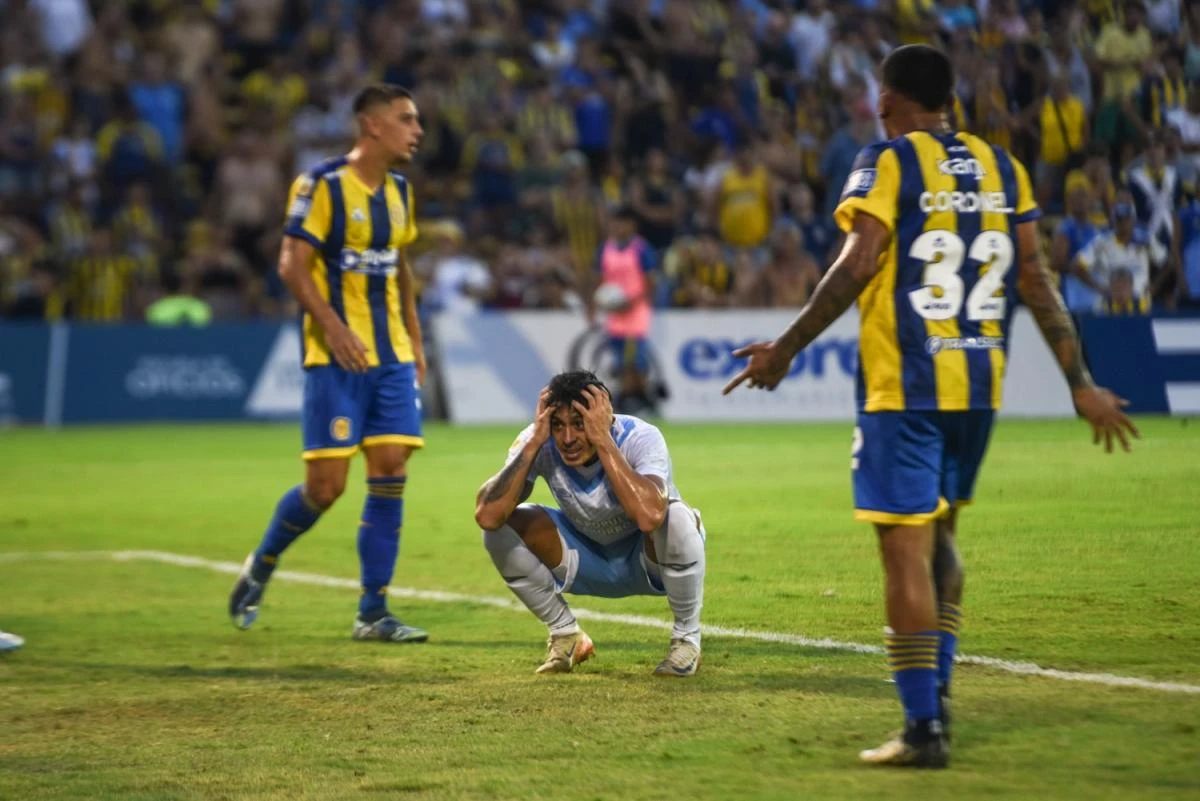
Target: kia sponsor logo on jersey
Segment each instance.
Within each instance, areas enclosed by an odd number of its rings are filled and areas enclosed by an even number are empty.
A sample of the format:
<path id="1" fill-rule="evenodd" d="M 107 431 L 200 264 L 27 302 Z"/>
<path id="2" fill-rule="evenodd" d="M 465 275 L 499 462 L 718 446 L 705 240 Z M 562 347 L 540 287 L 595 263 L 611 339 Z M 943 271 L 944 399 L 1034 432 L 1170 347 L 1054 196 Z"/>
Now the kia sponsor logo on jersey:
<path id="1" fill-rule="evenodd" d="M 952 176 L 972 176 L 976 178 L 981 178 L 987 174 L 982 164 L 975 158 L 951 158 L 939 160 L 937 164 L 938 169 L 942 174 Z"/>
<path id="2" fill-rule="evenodd" d="M 151 400 L 167 398 L 181 400 L 206 400 L 236 398 L 245 395 L 246 382 L 233 364 L 224 355 L 194 356 L 167 356 L 149 355 L 140 357 L 134 367 L 126 376 L 124 384 L 129 395 L 139 400 Z"/>

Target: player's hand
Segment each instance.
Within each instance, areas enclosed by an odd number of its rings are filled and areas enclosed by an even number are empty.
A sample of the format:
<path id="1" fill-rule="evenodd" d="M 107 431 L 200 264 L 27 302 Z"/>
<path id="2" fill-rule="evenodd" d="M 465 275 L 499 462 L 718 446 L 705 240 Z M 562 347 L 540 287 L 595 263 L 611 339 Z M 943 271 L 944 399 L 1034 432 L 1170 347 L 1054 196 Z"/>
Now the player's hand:
<path id="1" fill-rule="evenodd" d="M 604 443 L 606 437 L 610 439 L 613 420 L 613 411 L 609 397 L 606 392 L 592 384 L 583 390 L 583 394 L 587 401 L 586 406 L 578 401 L 573 401 L 573 406 L 581 415 L 584 425 L 584 433 L 590 444 L 598 447 Z"/>
<path id="2" fill-rule="evenodd" d="M 751 388 L 775 389 L 787 374 L 793 356 L 785 352 L 775 342 L 759 342 L 733 351 L 733 357 L 750 359 L 748 365 L 732 379 L 722 390 L 722 395 L 726 395 L 747 380 Z"/>
<path id="3" fill-rule="evenodd" d="M 1072 394 L 1076 410 L 1093 428 L 1094 444 L 1099 444 L 1103 438 L 1106 452 L 1112 453 L 1114 435 L 1125 452 L 1131 451 L 1128 435 L 1140 439 L 1140 433 L 1134 424 L 1121 409 L 1129 405 L 1129 401 L 1120 398 L 1106 388 L 1092 386 L 1075 390 Z"/>
<path id="4" fill-rule="evenodd" d="M 535 413 L 534 427 L 530 442 L 539 448 L 548 441 L 551 435 L 550 426 L 550 419 L 554 410 L 548 404 L 549 390 L 544 388 L 540 394 Z"/>
<path id="5" fill-rule="evenodd" d="M 427 373 L 427 364 L 423 349 L 417 349 L 414 353 L 414 359 L 416 367 L 418 387 L 424 387 Z"/>
<path id="6" fill-rule="evenodd" d="M 367 348 L 360 338 L 343 323 L 338 321 L 336 325 L 329 326 L 325 331 L 325 341 L 337 364 L 347 371 L 359 373 L 366 372 L 369 366 L 367 358 Z"/>

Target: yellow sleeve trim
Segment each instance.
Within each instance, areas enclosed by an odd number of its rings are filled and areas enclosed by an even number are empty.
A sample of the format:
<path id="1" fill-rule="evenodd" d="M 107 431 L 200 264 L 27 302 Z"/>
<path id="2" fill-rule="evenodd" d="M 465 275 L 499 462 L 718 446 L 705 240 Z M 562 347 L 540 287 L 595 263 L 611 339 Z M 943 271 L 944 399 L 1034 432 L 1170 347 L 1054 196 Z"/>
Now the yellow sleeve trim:
<path id="1" fill-rule="evenodd" d="M 359 450 L 359 445 L 336 448 L 327 448 L 307 450 L 303 451 L 303 460 L 310 461 L 322 459 L 347 459 L 355 455 Z"/>
<path id="2" fill-rule="evenodd" d="M 375 445 L 394 444 L 403 445 L 415 448 L 423 448 L 425 442 L 423 437 L 407 435 L 376 435 L 362 438 L 362 447 L 367 448 Z"/>
<path id="3" fill-rule="evenodd" d="M 886 525 L 921 525 L 944 517 L 951 507 L 945 498 L 939 498 L 937 506 L 934 510 L 928 513 L 908 514 L 898 514 L 866 509 L 855 509 L 854 516 L 856 520 Z"/>

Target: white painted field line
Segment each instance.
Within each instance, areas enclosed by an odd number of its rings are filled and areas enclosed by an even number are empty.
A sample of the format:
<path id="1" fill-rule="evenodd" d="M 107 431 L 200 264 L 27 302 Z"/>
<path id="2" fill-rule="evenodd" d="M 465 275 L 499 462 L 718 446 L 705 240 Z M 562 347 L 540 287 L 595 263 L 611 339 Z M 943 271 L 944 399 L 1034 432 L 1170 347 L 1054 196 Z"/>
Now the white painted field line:
<path id="1" fill-rule="evenodd" d="M 1127 687 L 1171 693 L 1200 694 L 1200 685 L 1157 681 L 1111 674 L 1078 672 L 1045 668 L 1033 663 L 1012 661 L 984 656 L 960 655 L 956 661 L 1020 675 L 1120 687 Z M 68 551 L 0 552 L 0 563 L 40 560 L 81 560 L 146 561 L 236 575 L 241 569 L 241 564 L 170 552 L 141 550 L 118 551 Z M 793 634 L 704 625 L 702 632 L 709 636 L 735 638 L 865 654 L 883 654 L 882 647 Z M 394 597 L 434 602 L 482 605 L 522 612 L 527 611 L 512 598 L 493 596 L 478 596 L 459 593 L 399 587 L 391 587 L 388 594 Z M 669 621 L 638 615 L 607 613 L 571 607 L 577 618 L 666 630 L 673 628 Z M 355 580 L 281 569 L 275 572 L 274 579 L 330 588 L 359 590 L 359 582 Z"/>

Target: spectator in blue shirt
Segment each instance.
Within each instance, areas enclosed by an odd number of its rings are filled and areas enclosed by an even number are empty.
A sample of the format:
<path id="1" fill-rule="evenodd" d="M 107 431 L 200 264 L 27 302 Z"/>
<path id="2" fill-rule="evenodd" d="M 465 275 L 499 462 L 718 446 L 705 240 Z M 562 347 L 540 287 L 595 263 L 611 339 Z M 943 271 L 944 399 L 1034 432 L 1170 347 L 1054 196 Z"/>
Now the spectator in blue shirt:
<path id="1" fill-rule="evenodd" d="M 166 57 L 162 52 L 152 51 L 145 55 L 142 65 L 142 80 L 132 83 L 129 89 L 129 95 L 141 119 L 152 127 L 158 134 L 163 146 L 163 156 L 168 163 L 178 163 L 182 153 L 185 116 L 185 92 L 181 85 L 169 78 Z"/>

